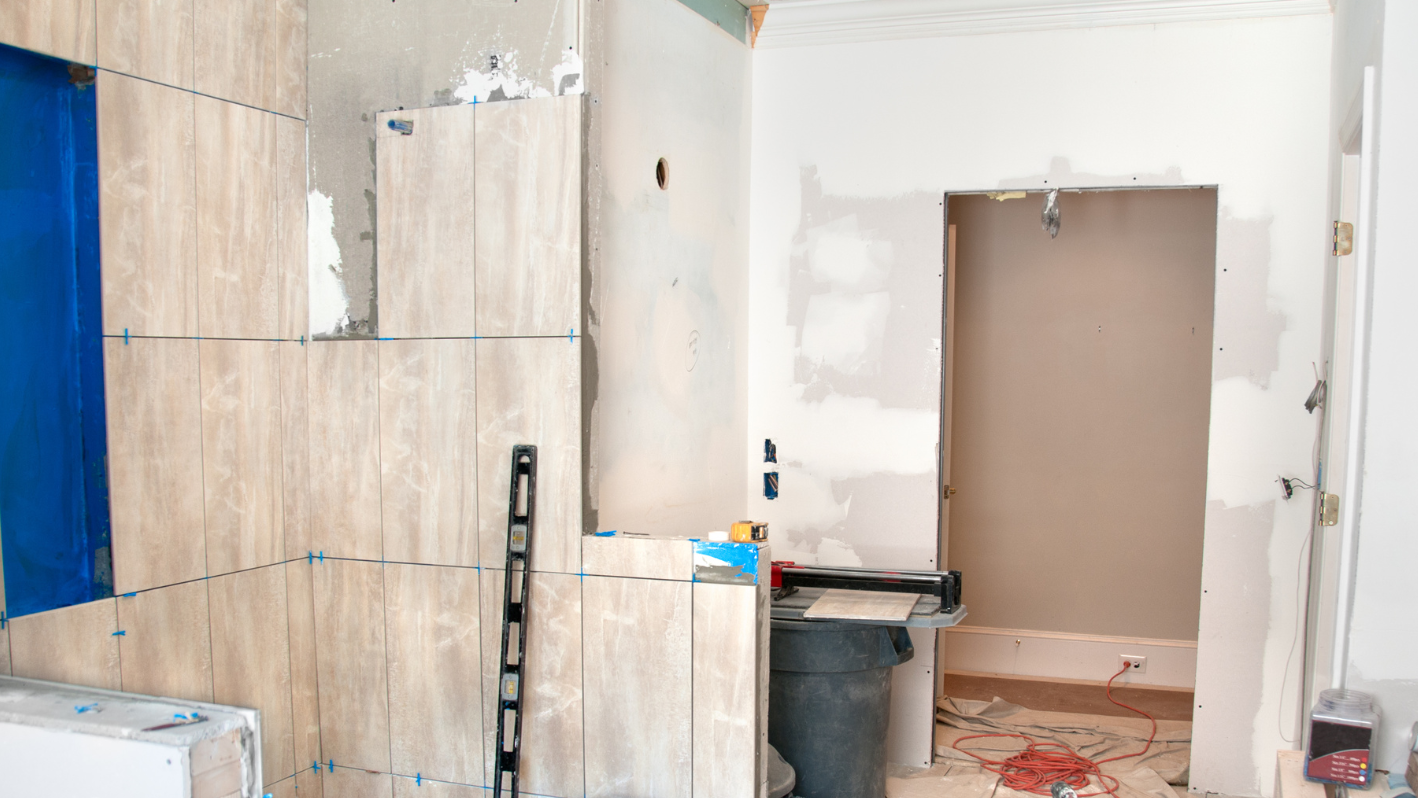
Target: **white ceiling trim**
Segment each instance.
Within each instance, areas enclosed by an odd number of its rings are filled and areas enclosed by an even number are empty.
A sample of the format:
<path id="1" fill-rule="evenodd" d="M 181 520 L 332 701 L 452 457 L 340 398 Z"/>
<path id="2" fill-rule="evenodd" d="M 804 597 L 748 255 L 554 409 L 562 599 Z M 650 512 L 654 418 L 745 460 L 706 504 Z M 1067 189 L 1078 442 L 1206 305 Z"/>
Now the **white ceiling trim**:
<path id="1" fill-rule="evenodd" d="M 1331 13 L 1330 0 L 836 0 L 779 0 L 772 2 L 755 45 L 759 49 L 898 39 L 1108 26 L 1218 20 Z"/>

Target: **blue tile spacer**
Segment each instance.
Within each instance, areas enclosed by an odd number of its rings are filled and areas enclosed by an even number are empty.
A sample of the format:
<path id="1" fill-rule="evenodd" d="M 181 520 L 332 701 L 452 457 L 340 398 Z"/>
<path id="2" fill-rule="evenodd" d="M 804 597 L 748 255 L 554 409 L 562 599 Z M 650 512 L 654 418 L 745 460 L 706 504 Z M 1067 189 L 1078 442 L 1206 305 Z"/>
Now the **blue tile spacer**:
<path id="1" fill-rule="evenodd" d="M 312 770 L 317 773 L 320 772 L 320 765 L 317 761 L 313 761 Z"/>
<path id="2" fill-rule="evenodd" d="M 419 774 L 416 774 L 416 786 L 421 786 L 421 773 L 417 773 Z"/>
<path id="3" fill-rule="evenodd" d="M 125 346 L 129 344 L 129 329 L 125 327 L 124 334 L 124 340 Z"/>
<path id="4" fill-rule="evenodd" d="M 136 597 L 137 593 L 135 590 L 134 592 L 124 593 L 121 597 L 129 598 Z"/>
<path id="5" fill-rule="evenodd" d="M 329 759 L 327 765 L 329 772 L 333 773 L 333 759 Z"/>
<path id="6" fill-rule="evenodd" d="M 305 336 L 301 335 L 299 341 L 300 339 L 300 345 L 304 347 L 305 341 Z"/>
<path id="7" fill-rule="evenodd" d="M 119 630 L 112 633 L 111 632 L 111 636 L 126 636 L 126 630 Z"/>
<path id="8" fill-rule="evenodd" d="M 569 342 L 574 344 L 574 327 L 569 329 L 568 338 Z"/>
<path id="9" fill-rule="evenodd" d="M 4 611 L 0 611 L 0 630 L 4 630 L 6 626 L 8 620 Z"/>

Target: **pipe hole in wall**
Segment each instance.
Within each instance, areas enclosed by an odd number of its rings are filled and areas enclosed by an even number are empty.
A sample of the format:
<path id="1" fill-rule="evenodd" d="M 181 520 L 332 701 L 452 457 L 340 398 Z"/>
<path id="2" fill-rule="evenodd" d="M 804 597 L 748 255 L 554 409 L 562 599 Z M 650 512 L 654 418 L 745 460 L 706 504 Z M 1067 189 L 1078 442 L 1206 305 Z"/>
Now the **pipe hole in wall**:
<path id="1" fill-rule="evenodd" d="M 661 190 L 666 190 L 668 182 L 668 166 L 666 158 L 660 158 L 656 165 L 655 172 L 656 182 Z"/>

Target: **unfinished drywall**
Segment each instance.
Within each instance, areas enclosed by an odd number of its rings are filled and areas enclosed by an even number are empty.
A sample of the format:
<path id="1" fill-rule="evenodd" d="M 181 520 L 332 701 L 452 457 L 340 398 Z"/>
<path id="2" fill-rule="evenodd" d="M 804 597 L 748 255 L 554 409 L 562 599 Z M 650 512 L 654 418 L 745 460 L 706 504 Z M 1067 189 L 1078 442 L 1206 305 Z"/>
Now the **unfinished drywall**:
<path id="1" fill-rule="evenodd" d="M 1212 355 L 1211 346 L 1216 240 L 1216 191 L 1192 190 L 1066 193 L 1057 197 L 1064 227 L 1054 239 L 1039 225 L 1043 194 L 999 202 L 985 195 L 951 196 L 949 222 L 956 228 L 953 430 L 951 438 L 950 567 L 970 574 L 970 626 L 1174 640 L 1197 639 Z"/>
<path id="2" fill-rule="evenodd" d="M 309 170 L 310 332 L 317 337 L 371 337 L 378 334 L 375 241 L 375 114 L 380 111 L 582 92 L 579 4 L 562 0 L 497 0 L 481 3 L 441 0 L 419 3 L 370 3 L 357 0 L 309 0 Z"/>
<path id="3" fill-rule="evenodd" d="M 1319 311 L 1325 238 L 1330 18 L 1325 15 L 1265 20 L 1165 24 L 759 50 L 755 54 L 750 298 L 753 317 L 748 438 L 751 445 L 812 418 L 813 405 L 796 406 L 792 392 L 799 346 L 787 293 L 795 240 L 804 225 L 803 167 L 815 167 L 824 195 L 865 200 L 956 190 L 1117 185 L 1218 185 L 1217 265 L 1218 303 L 1233 294 L 1234 277 L 1265 285 L 1265 310 L 1283 316 L 1284 326 L 1217 317 L 1215 347 L 1245 346 L 1253 355 L 1222 378 L 1213 373 L 1198 661 L 1193 789 L 1251 796 L 1270 794 L 1275 749 L 1284 746 L 1277 724 L 1285 663 L 1296 628 L 1296 562 L 1310 519 L 1310 506 L 1279 501 L 1276 472 L 1307 473 L 1316 429 L 1301 405 L 1314 383 L 1311 363 L 1319 357 Z M 825 531 L 839 501 L 828 493 L 783 517 L 772 534 L 794 525 Z M 851 430 L 840 423 L 817 426 L 825 448 Z M 1253 241 L 1256 224 L 1267 228 L 1268 247 L 1235 247 L 1227 241 Z M 854 552 L 881 534 L 874 531 L 842 542 Z M 1226 694 L 1240 673 L 1255 682 L 1244 694 Z M 748 493 L 757 494 L 757 462 L 750 451 Z M 939 247 L 939 228 L 918 234 Z M 965 604 L 973 603 L 970 573 L 965 574 Z"/>
<path id="4" fill-rule="evenodd" d="M 1336 105 L 1356 91 L 1355 71 L 1366 64 L 1378 66 L 1379 82 L 1371 328 L 1358 559 L 1349 645 L 1347 686 L 1374 694 L 1383 713 L 1376 766 L 1403 769 L 1412 725 L 1418 718 L 1418 668 L 1414 642 L 1418 639 L 1418 613 L 1411 588 L 1413 563 L 1418 561 L 1418 539 L 1413 535 L 1412 486 L 1418 477 L 1418 430 L 1411 407 L 1418 385 L 1413 369 L 1412 343 L 1418 330 L 1413 311 L 1418 295 L 1412 220 L 1418 209 L 1411 187 L 1418 182 L 1418 153 L 1412 143 L 1418 139 L 1418 51 L 1411 45 L 1418 35 L 1418 8 L 1404 2 L 1351 4 L 1350 12 L 1381 14 L 1381 26 L 1373 16 L 1336 33 Z M 1369 37 L 1382 35 L 1381 49 Z"/>
<path id="5" fill-rule="evenodd" d="M 587 525 L 596 529 L 661 534 L 702 534 L 742 519 L 746 412 L 748 188 L 750 53 L 745 45 L 676 0 L 607 0 L 596 7 L 593 25 L 602 55 L 591 87 L 588 171 L 588 372 L 585 377 L 589 416 Z M 659 187 L 655 167 L 661 158 L 667 163 L 667 186 Z"/>

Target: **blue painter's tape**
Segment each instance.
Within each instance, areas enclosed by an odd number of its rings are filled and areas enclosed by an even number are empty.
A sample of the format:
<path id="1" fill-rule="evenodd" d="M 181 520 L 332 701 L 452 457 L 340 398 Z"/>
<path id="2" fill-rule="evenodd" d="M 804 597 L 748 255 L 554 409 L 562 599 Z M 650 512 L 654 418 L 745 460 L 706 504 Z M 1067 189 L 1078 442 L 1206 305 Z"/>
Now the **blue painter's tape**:
<path id="1" fill-rule="evenodd" d="M 126 630 L 118 630 L 111 634 L 111 636 L 126 636 Z"/>
<path id="2" fill-rule="evenodd" d="M 594 533 L 594 536 L 599 537 L 608 537 L 616 535 L 616 530 L 609 530 L 611 531 L 599 532 Z"/>
<path id="3" fill-rule="evenodd" d="M 694 546 L 694 580 L 707 582 L 758 584 L 759 546 L 753 543 L 695 541 Z"/>
<path id="4" fill-rule="evenodd" d="M 127 598 L 136 597 L 137 593 L 136 591 L 132 592 L 126 593 L 121 596 Z"/>
<path id="5" fill-rule="evenodd" d="M 77 714 L 82 714 L 93 710 L 98 707 L 98 703 L 94 703 L 87 705 L 76 705 L 74 708 Z"/>

